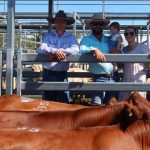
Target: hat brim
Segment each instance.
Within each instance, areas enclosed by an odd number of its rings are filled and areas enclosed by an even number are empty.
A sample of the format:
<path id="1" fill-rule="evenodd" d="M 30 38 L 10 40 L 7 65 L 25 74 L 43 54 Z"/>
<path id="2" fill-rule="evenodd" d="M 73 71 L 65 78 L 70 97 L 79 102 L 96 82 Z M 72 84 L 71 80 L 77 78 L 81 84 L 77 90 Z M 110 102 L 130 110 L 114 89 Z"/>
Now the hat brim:
<path id="1" fill-rule="evenodd" d="M 93 20 L 91 19 L 87 19 L 86 21 L 85 19 L 85 23 L 87 26 L 91 26 L 92 23 L 103 23 L 105 27 L 106 26 L 110 23 L 110 20 L 106 19 L 97 19 Z"/>
<path id="2" fill-rule="evenodd" d="M 55 21 L 58 19 L 63 20 L 67 22 L 67 25 L 70 25 L 74 23 L 76 21 L 72 18 L 67 18 L 69 19 L 63 18 L 65 19 L 59 18 L 49 18 L 47 19 L 50 23 L 55 24 Z"/>

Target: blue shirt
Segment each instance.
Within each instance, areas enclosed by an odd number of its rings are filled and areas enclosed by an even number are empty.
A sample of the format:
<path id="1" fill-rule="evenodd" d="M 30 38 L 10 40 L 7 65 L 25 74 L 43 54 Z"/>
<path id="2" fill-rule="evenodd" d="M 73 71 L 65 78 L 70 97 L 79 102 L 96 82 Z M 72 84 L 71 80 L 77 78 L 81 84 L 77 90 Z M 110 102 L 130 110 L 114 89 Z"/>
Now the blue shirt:
<path id="1" fill-rule="evenodd" d="M 118 33 L 115 34 L 108 37 L 108 41 L 109 49 L 112 50 L 117 48 L 118 42 L 118 38 L 122 36 Z"/>
<path id="2" fill-rule="evenodd" d="M 46 33 L 43 37 L 42 42 L 40 46 L 37 50 L 38 53 L 43 53 L 47 54 L 49 53 L 54 54 L 58 48 L 59 49 L 62 50 L 66 55 L 75 54 L 79 53 L 79 47 L 75 38 L 73 35 L 67 32 L 63 32 L 65 33 L 60 37 L 58 36 L 56 32 L 48 32 L 50 33 Z M 53 71 L 67 71 L 69 68 L 69 63 L 63 62 L 50 62 L 48 63 L 43 63 L 43 67 L 46 69 Z"/>
<path id="3" fill-rule="evenodd" d="M 83 38 L 80 43 L 80 53 L 82 54 L 86 53 L 90 53 L 93 50 L 98 49 L 104 54 L 108 54 L 109 52 L 108 42 L 108 38 L 104 35 L 102 36 L 102 40 L 100 41 L 96 39 L 93 35 L 92 33 L 91 35 L 84 37 Z M 113 67 L 112 63 L 103 63 L 99 62 L 101 63 L 89 63 L 89 71 L 94 74 L 111 74 L 113 71 Z"/>

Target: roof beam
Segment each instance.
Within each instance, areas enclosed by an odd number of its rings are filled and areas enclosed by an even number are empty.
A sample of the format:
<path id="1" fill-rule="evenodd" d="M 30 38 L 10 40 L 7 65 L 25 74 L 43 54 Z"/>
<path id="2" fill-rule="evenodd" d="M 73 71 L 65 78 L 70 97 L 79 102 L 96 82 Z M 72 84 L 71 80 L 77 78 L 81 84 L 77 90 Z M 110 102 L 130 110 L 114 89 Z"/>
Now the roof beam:
<path id="1" fill-rule="evenodd" d="M 107 18 L 112 19 L 138 19 L 136 20 L 150 19 L 150 13 L 135 13 L 137 12 L 132 13 L 128 12 L 130 13 L 107 13 L 106 11 L 105 15 Z M 48 13 L 42 12 L 16 12 L 15 15 L 15 19 L 47 19 L 48 15 Z M 77 12 L 77 13 L 80 17 L 80 18 L 84 19 L 91 18 L 94 12 L 86 13 L 88 12 L 81 13 L 83 12 Z M 5 12 L 0 12 L 0 15 L 4 16 L 3 17 L 7 16 L 7 13 Z M 72 13 L 68 13 L 67 14 L 69 17 L 73 17 L 73 14 Z"/>

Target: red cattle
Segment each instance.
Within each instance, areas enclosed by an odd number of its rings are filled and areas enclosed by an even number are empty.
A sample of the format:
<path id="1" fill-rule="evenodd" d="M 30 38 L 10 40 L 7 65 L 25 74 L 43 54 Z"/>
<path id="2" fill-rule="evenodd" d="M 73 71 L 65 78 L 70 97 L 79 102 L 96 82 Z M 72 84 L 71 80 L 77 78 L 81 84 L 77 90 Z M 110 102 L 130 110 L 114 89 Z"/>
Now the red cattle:
<path id="1" fill-rule="evenodd" d="M 143 150 L 150 150 L 150 120 L 140 120 L 136 122 L 129 126 L 126 131 L 126 134 L 130 135 L 133 140 L 134 138 L 134 142 L 135 141 L 138 148 L 138 149 Z"/>
<path id="2" fill-rule="evenodd" d="M 11 149 L 12 150 L 34 150 L 32 149 L 41 150 L 150 150 L 150 121 L 139 121 L 129 126 L 127 130 L 125 132 L 121 130 L 119 126 L 118 125 L 110 126 L 97 127 L 89 128 L 85 128 L 73 130 L 52 130 L 54 131 L 48 130 L 30 129 L 26 130 L 10 129 L 0 129 L 0 149 L 5 150 Z"/>
<path id="3" fill-rule="evenodd" d="M 82 127 L 87 127 L 105 125 L 110 125 L 120 123 L 122 127 L 126 128 L 125 127 L 141 117 L 141 113 L 137 108 L 130 106 L 129 106 L 124 103 L 118 103 L 120 104 L 113 105 L 92 107 L 75 110 L 67 111 L 68 110 L 62 111 L 46 111 L 42 112 L 34 111 L 1 111 L 0 114 L 0 127 L 34 127 L 46 129 L 74 129 Z"/>
<path id="4" fill-rule="evenodd" d="M 143 114 L 142 118 L 145 119 L 150 119 L 150 102 L 143 97 L 137 92 L 134 92 L 134 94 L 133 92 L 129 98 L 124 101 L 127 102 L 129 101 L 133 103 L 133 105 L 137 105 L 135 106 L 139 107 L 140 110 L 142 110 Z"/>
<path id="5" fill-rule="evenodd" d="M 43 100 L 32 99 L 24 97 L 22 97 L 15 95 L 11 95 L 7 96 L 0 96 L 0 110 L 14 110 L 31 111 L 39 111 L 56 110 L 74 110 L 86 107 L 88 106 L 77 105 L 75 104 L 68 104 L 56 102 Z"/>

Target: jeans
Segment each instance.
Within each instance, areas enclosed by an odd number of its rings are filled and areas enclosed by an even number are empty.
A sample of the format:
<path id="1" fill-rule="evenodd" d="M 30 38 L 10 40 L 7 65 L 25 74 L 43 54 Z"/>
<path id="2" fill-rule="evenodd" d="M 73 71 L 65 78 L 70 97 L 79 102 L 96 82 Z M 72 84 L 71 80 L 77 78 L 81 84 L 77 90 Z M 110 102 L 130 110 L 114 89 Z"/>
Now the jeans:
<path id="1" fill-rule="evenodd" d="M 106 91 L 108 92 L 104 91 L 92 91 L 91 94 L 92 101 L 91 102 L 92 105 L 96 105 L 105 104 L 109 102 L 110 98 L 115 97 L 116 97 L 116 92 L 112 91 Z M 111 83 L 115 82 L 113 78 L 107 77 L 98 77 L 96 76 L 93 78 L 94 82 L 98 82 Z"/>
<path id="2" fill-rule="evenodd" d="M 69 103 L 69 91 L 44 91 L 43 98 L 45 100 L 55 101 L 65 103 Z M 44 69 L 43 72 L 43 81 L 58 82 L 67 82 L 67 72 L 63 71 L 51 71 Z"/>

